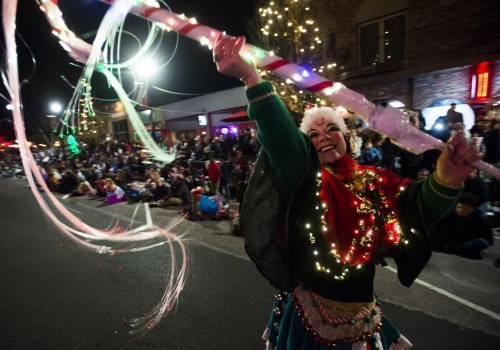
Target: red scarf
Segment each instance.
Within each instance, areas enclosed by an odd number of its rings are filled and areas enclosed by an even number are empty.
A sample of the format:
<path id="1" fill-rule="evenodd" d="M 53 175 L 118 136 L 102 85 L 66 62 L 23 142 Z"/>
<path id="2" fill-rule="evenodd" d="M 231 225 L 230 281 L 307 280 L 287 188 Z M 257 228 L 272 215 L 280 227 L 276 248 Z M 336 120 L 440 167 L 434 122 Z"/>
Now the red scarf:
<path id="1" fill-rule="evenodd" d="M 334 243 L 343 263 L 351 249 L 353 238 L 357 239 L 354 245 L 353 255 L 348 260 L 349 265 L 354 265 L 368 260 L 372 254 L 364 257 L 364 253 L 374 251 L 378 245 L 378 240 L 375 230 L 372 237 L 373 241 L 369 246 L 363 246 L 359 244 L 359 240 L 372 225 L 368 224 L 372 221 L 369 214 L 358 214 L 354 202 L 359 201 L 355 194 L 344 185 L 341 180 L 348 180 L 353 178 L 354 173 L 358 166 L 356 161 L 346 154 L 336 162 L 335 176 L 322 166 L 322 185 L 320 195 L 322 202 L 327 204 L 328 210 L 326 215 L 328 231 L 322 233 L 329 248 Z M 359 226 L 360 220 L 364 220 L 365 228 L 363 231 Z"/>

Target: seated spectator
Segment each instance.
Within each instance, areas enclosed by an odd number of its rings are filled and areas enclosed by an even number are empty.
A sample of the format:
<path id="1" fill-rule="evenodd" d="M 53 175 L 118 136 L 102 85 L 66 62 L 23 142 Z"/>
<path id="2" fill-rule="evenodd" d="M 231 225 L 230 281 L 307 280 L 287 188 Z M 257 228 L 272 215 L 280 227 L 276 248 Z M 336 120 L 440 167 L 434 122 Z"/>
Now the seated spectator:
<path id="1" fill-rule="evenodd" d="M 145 187 L 140 196 L 142 202 L 148 202 L 152 201 L 154 197 L 153 192 L 156 188 L 157 187 L 157 183 L 155 182 L 150 182 L 149 187 Z"/>
<path id="2" fill-rule="evenodd" d="M 160 178 L 160 174 L 158 171 L 154 170 L 151 170 L 146 173 L 147 180 L 146 178 L 145 186 L 146 188 L 150 188 L 150 186 L 152 183 L 156 183 L 156 181 Z"/>
<path id="3" fill-rule="evenodd" d="M 59 171 L 56 167 L 52 167 L 49 173 L 53 173 L 52 174 L 57 184 L 62 178 L 62 176 Z"/>
<path id="4" fill-rule="evenodd" d="M 190 193 L 189 189 L 184 180 L 182 175 L 179 175 L 174 178 L 171 188 L 171 195 L 166 197 L 154 204 L 162 207 L 177 206 L 188 206 L 190 203 Z"/>
<path id="5" fill-rule="evenodd" d="M 435 238 L 434 245 L 436 250 L 473 259 L 482 259 L 481 251 L 485 249 L 489 246 L 493 245 L 493 235 L 491 226 L 488 221 L 484 220 L 476 207 L 477 203 L 477 197 L 471 193 L 464 192 L 459 198 L 454 210 L 444 219 L 446 221 L 441 230 L 439 235 Z"/>
<path id="6" fill-rule="evenodd" d="M 96 190 L 96 194 L 101 197 L 105 197 L 107 194 L 107 190 L 106 186 L 107 184 L 106 179 L 104 179 L 101 172 L 99 171 L 100 172 L 96 172 L 96 181 L 95 186 Z"/>
<path id="7" fill-rule="evenodd" d="M 188 163 L 188 169 L 193 177 L 194 181 L 194 185 L 195 187 L 200 185 L 201 179 L 203 178 L 204 174 L 204 173 L 203 169 L 198 167 L 196 162 L 192 160 L 188 160 L 187 165 Z"/>
<path id="8" fill-rule="evenodd" d="M 78 184 L 78 180 L 75 174 L 69 169 L 65 171 L 63 176 L 59 183 L 58 192 L 65 194 L 68 193 L 72 193 L 77 188 Z"/>
<path id="9" fill-rule="evenodd" d="M 87 180 L 86 178 L 84 169 L 80 168 L 78 168 L 76 175 L 77 178 L 79 183 L 83 182 Z"/>
<path id="10" fill-rule="evenodd" d="M 47 183 L 47 185 L 51 191 L 57 191 L 59 183 L 59 180 L 55 173 L 51 169 L 47 174 L 46 185 Z M 56 174 L 60 175 L 59 173 Z"/>
<path id="11" fill-rule="evenodd" d="M 157 186 L 153 189 L 151 189 L 151 193 L 153 194 L 153 201 L 157 202 L 169 196 L 171 192 L 170 191 L 170 185 L 166 184 L 164 181 L 164 179 L 160 177 L 156 182 Z"/>
<path id="12" fill-rule="evenodd" d="M 138 188 L 137 189 L 137 184 L 133 183 L 129 185 L 129 189 L 127 193 L 127 198 L 130 203 L 137 202 L 139 202 L 141 198 L 140 192 Z"/>
<path id="13" fill-rule="evenodd" d="M 123 169 L 118 169 L 114 178 L 116 185 L 124 189 L 126 188 L 128 182 L 127 179 L 127 174 L 125 170 Z"/>
<path id="14" fill-rule="evenodd" d="M 91 196 L 96 194 L 96 190 L 93 188 L 92 187 L 88 181 L 83 181 L 78 185 L 77 189 L 76 189 L 72 192 L 72 196 L 82 196 L 87 195 Z"/>
<path id="15" fill-rule="evenodd" d="M 107 189 L 106 202 L 108 204 L 113 204 L 124 201 L 126 199 L 124 190 L 115 184 L 115 183 L 112 179 L 108 178 L 107 180 L 106 178 L 106 191 Z"/>
<path id="16" fill-rule="evenodd" d="M 182 173 L 185 184 L 188 186 L 189 191 L 190 190 L 195 187 L 195 181 L 193 176 L 189 170 L 187 169 Z"/>
<path id="17" fill-rule="evenodd" d="M 489 197 L 489 192 L 487 184 L 479 175 L 479 169 L 474 169 L 469 175 L 467 179 L 464 182 L 465 187 L 464 188 L 464 192 L 473 193 L 477 196 L 478 202 L 477 207 L 483 216 L 487 210 L 487 201 Z"/>
<path id="18" fill-rule="evenodd" d="M 245 179 L 249 167 L 248 162 L 242 151 L 238 150 L 236 155 L 232 160 L 232 165 L 233 169 L 231 170 L 231 174 L 234 181 L 240 181 Z"/>
<path id="19" fill-rule="evenodd" d="M 358 160 L 359 159 L 361 155 L 361 151 L 363 143 L 363 139 L 358 135 L 357 129 L 352 129 L 350 130 L 349 131 L 354 145 L 351 150 L 353 155 L 352 155 L 354 159 Z"/>
<path id="20" fill-rule="evenodd" d="M 40 167 L 40 172 L 44 181 L 47 182 L 48 176 L 47 171 L 44 169 L 46 168 Z"/>
<path id="21" fill-rule="evenodd" d="M 370 165 L 380 167 L 381 165 L 382 156 L 379 150 L 375 147 L 373 147 L 373 145 L 371 141 L 366 141 L 361 152 L 361 156 L 359 160 L 359 163 L 365 165 Z"/>
<path id="22" fill-rule="evenodd" d="M 182 164 L 180 160 L 177 160 L 172 168 L 169 173 L 170 182 L 173 183 L 174 179 L 179 175 L 181 175 L 183 174 L 185 170 L 182 166 Z"/>

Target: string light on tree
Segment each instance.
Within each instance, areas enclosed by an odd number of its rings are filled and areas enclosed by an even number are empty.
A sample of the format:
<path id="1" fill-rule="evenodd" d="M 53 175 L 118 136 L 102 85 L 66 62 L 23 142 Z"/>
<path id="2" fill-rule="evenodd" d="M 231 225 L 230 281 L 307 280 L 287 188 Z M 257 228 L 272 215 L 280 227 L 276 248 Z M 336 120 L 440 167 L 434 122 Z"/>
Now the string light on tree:
<path id="1" fill-rule="evenodd" d="M 322 40 L 318 34 L 320 30 L 315 24 L 311 8 L 311 0 L 276 0 L 268 2 L 267 6 L 259 9 L 259 15 L 256 19 L 256 24 L 260 27 L 258 41 L 270 51 L 274 50 L 278 56 L 303 67 L 302 71 L 292 78 L 296 81 L 304 80 L 321 65 L 322 56 L 320 52 L 322 45 Z M 281 79 L 269 71 L 261 71 L 260 74 L 266 79 L 272 81 L 283 101 L 297 121 L 301 118 L 305 106 L 321 104 L 313 93 L 300 91 L 289 81 L 280 85 Z"/>
<path id="2" fill-rule="evenodd" d="M 72 157 L 76 156 L 80 154 L 80 150 L 79 150 L 77 142 L 74 136 L 75 135 L 69 135 L 67 138 L 68 143 L 68 147 L 70 151 Z"/>

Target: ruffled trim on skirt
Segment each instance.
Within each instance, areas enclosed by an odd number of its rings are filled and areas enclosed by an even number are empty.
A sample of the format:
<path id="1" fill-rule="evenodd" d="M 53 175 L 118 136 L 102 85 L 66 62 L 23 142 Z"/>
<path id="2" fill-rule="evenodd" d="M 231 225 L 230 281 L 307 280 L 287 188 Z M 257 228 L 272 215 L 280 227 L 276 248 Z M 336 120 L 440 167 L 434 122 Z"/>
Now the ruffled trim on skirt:
<path id="1" fill-rule="evenodd" d="M 341 339 L 328 339 L 324 338 L 315 330 L 304 316 L 304 310 L 296 305 L 300 305 L 295 293 L 288 294 L 277 294 L 268 326 L 265 331 L 263 337 L 266 342 L 266 350 L 329 350 L 333 349 L 338 350 L 404 350 L 411 349 L 412 345 L 385 317 L 381 315 L 381 326 L 371 332 L 366 333 L 357 339 L 344 336 L 340 333 L 331 333 Z M 340 325 L 334 325 L 338 329 Z M 370 323 L 366 320 L 367 325 Z"/>

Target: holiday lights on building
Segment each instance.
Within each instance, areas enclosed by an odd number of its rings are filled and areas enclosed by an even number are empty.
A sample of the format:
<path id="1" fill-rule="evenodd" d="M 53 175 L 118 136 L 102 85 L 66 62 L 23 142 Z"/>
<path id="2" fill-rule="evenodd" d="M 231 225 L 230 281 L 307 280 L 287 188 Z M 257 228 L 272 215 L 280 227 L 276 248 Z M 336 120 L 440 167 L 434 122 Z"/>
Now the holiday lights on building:
<path id="1" fill-rule="evenodd" d="M 313 73 L 323 73 L 328 70 L 333 70 L 337 67 L 335 62 L 326 63 L 322 62 L 321 48 L 323 44 L 320 36 L 321 32 L 313 19 L 314 15 L 311 10 L 311 0 L 275 0 L 268 2 L 267 6 L 259 9 L 259 15 L 257 21 L 260 28 L 259 42 L 270 51 L 276 52 L 277 55 L 305 68 L 296 74 L 293 80 L 306 79 Z M 270 71 L 262 70 L 260 72 L 262 77 L 273 82 L 280 97 L 296 119 L 301 117 L 305 106 L 316 105 L 330 105 L 330 102 L 320 98 L 315 94 L 294 85 L 291 79 L 284 81 Z"/>

